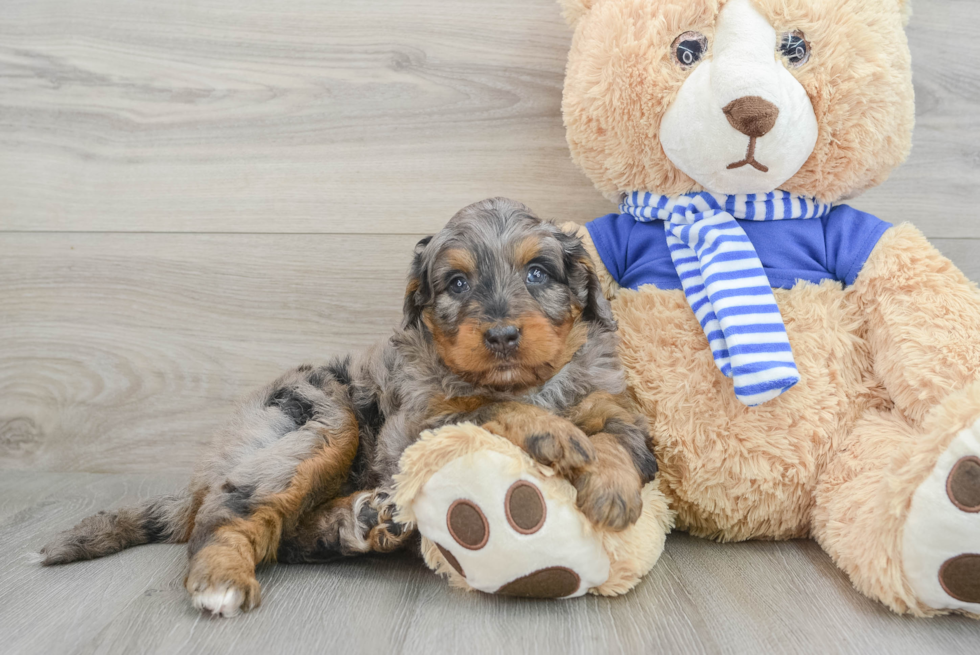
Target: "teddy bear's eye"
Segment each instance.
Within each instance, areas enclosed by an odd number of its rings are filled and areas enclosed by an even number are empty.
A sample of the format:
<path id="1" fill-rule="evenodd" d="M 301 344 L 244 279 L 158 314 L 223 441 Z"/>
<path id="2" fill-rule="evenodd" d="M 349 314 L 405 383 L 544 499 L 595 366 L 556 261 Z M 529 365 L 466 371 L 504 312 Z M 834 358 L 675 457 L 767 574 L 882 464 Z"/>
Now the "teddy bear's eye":
<path id="1" fill-rule="evenodd" d="M 707 40 L 705 36 L 697 32 L 689 31 L 682 34 L 675 39 L 671 47 L 672 56 L 677 63 L 684 68 L 688 68 L 693 66 L 701 60 L 707 51 Z"/>
<path id="2" fill-rule="evenodd" d="M 781 53 L 786 59 L 790 66 L 795 67 L 799 67 L 805 64 L 809 60 L 810 54 L 810 47 L 802 32 L 795 30 L 795 31 L 784 33 L 782 36 L 779 48 Z"/>

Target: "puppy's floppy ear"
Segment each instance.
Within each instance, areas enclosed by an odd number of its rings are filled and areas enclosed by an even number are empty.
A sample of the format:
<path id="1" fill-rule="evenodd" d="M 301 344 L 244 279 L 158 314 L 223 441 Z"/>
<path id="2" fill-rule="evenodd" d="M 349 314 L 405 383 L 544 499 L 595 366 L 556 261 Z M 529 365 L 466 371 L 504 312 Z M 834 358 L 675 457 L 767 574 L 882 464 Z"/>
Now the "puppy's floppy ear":
<path id="1" fill-rule="evenodd" d="M 427 236 L 420 240 L 415 246 L 413 260 L 409 274 L 409 279 L 405 295 L 403 313 L 403 328 L 407 329 L 417 327 L 421 321 L 422 310 L 431 299 L 431 289 L 428 278 L 425 250 L 433 237 Z"/>
<path id="2" fill-rule="evenodd" d="M 555 227 L 556 235 L 563 248 L 564 263 L 570 288 L 583 307 L 582 317 L 585 321 L 596 323 L 611 331 L 618 329 L 609 302 L 603 294 L 600 282 L 591 258 L 578 237 L 567 233 Z"/>

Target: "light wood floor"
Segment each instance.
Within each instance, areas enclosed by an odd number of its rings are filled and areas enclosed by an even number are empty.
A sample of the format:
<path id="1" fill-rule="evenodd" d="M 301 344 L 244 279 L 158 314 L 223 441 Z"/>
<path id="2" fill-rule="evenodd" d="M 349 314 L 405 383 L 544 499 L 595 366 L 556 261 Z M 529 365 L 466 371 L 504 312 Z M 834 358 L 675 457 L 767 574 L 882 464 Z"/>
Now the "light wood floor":
<path id="1" fill-rule="evenodd" d="M 49 535 L 93 511 L 178 486 L 236 397 L 295 364 L 367 346 L 397 322 L 411 245 L 438 228 L 461 206 L 489 195 L 515 196 L 551 219 L 585 221 L 613 210 L 569 160 L 560 117 L 562 74 L 570 37 L 553 0 L 293 0 L 285 4 L 252 0 L 5 0 L 0 8 L 0 651 L 16 653 L 103 652 L 556 652 L 966 652 L 979 649 L 980 625 L 957 617 L 925 621 L 898 617 L 858 594 L 814 543 L 805 542 L 718 545 L 674 534 L 660 565 L 626 598 L 537 603 L 455 593 L 411 559 L 366 560 L 321 567 L 270 567 L 261 572 L 266 602 L 256 613 L 231 621 L 207 620 L 189 609 L 181 588 L 183 550 L 172 546 L 142 547 L 105 560 L 42 571 L 29 558 Z M 980 272 L 980 4 L 973 0 L 915 0 L 911 27 L 918 116 L 913 156 L 888 182 L 852 203 L 889 221 L 913 221 L 975 281 Z"/>

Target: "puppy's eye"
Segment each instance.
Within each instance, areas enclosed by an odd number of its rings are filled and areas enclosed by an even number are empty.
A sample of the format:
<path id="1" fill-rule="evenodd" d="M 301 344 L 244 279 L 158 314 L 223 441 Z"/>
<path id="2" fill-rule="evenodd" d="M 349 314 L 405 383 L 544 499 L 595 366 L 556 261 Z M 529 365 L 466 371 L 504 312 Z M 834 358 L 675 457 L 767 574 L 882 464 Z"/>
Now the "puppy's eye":
<path id="1" fill-rule="evenodd" d="M 810 46 L 806 40 L 803 33 L 798 30 L 782 34 L 779 47 L 780 53 L 785 58 L 791 67 L 799 67 L 807 63 L 810 57 Z"/>
<path id="2" fill-rule="evenodd" d="M 675 39 L 671 47 L 672 58 L 683 68 L 689 68 L 693 66 L 701 60 L 707 52 L 708 46 L 707 38 L 698 32 L 690 31 L 682 34 Z"/>
<path id="3" fill-rule="evenodd" d="M 526 283 L 530 285 L 539 285 L 545 283 L 550 279 L 549 276 L 545 270 L 539 266 L 531 266 L 528 270 L 526 276 Z"/>
<path id="4" fill-rule="evenodd" d="M 470 288 L 467 280 L 462 276 L 455 276 L 450 281 L 448 287 L 451 293 L 458 294 L 465 293 Z"/>

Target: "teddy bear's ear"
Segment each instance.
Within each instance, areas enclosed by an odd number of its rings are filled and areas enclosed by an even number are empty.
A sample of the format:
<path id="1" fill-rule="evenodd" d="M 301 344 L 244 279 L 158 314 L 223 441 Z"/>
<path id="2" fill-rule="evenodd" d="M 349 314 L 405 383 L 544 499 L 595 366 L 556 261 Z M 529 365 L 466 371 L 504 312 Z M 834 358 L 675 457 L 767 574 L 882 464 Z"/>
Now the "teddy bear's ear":
<path id="1" fill-rule="evenodd" d="M 558 3 L 561 7 L 563 16 L 570 27 L 575 27 L 579 20 L 585 16 L 592 7 L 596 0 L 558 0 Z"/>

